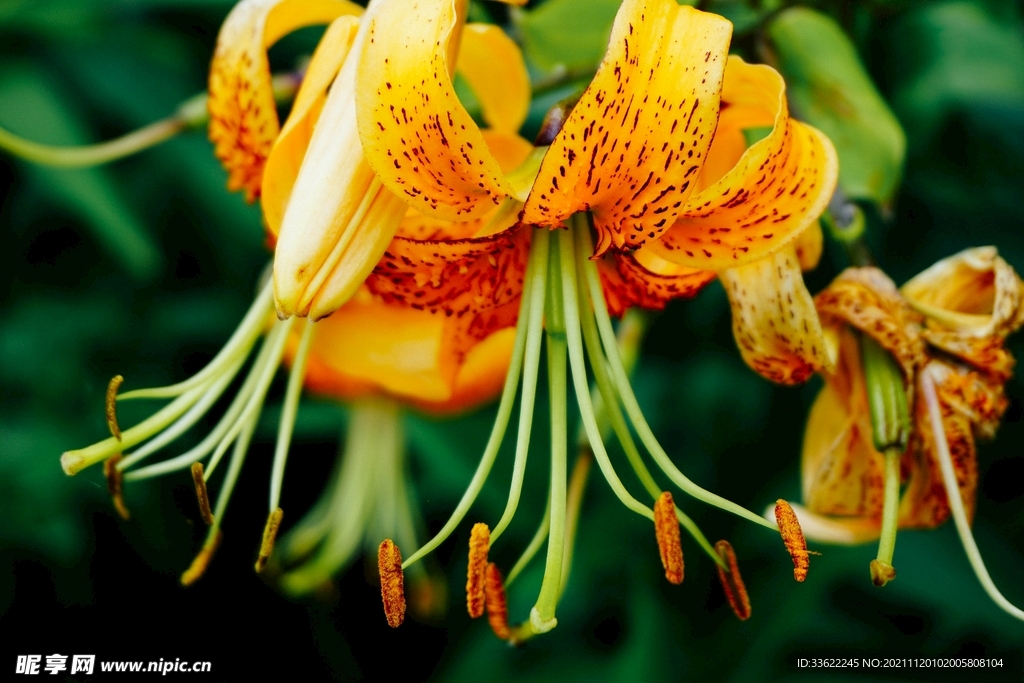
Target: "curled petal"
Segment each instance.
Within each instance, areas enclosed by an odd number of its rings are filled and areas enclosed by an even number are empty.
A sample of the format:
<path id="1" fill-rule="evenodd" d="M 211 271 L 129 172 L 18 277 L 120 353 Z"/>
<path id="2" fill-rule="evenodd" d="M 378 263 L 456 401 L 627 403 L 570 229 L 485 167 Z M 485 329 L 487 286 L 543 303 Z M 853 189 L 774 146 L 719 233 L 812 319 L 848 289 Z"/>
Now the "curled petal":
<path id="1" fill-rule="evenodd" d="M 412 3 L 391 0 L 372 5 L 367 15 L 369 35 L 360 62 L 357 93 L 358 127 L 366 158 L 385 186 L 424 213 L 450 220 L 467 220 L 480 216 L 514 193 L 486 144 L 482 134 L 457 97 L 450 75 L 449 41 L 458 39 L 458 18 L 453 0 L 422 0 Z"/>
<path id="2" fill-rule="evenodd" d="M 935 439 L 925 402 L 919 399 L 915 407 L 915 429 L 912 447 L 914 457 L 910 464 L 910 473 L 904 493 L 901 499 L 899 523 L 901 527 L 915 527 L 934 528 L 946 520 L 950 514 L 949 504 L 936 451 Z M 970 418 L 957 409 L 960 380 L 955 370 L 938 361 L 933 361 L 923 371 L 934 372 L 942 420 L 958 485 L 968 519 L 973 518 L 978 475 L 975 441 Z"/>
<path id="3" fill-rule="evenodd" d="M 714 146 L 702 182 L 709 183 L 738 149 L 737 139 L 744 129 L 773 125 L 771 133 L 745 150 L 729 171 L 700 191 L 690 196 L 679 219 L 654 247 L 663 258 L 689 267 L 719 270 L 755 261 L 793 241 L 821 215 L 831 197 L 838 179 L 838 159 L 830 140 L 816 129 L 788 117 L 784 82 L 778 73 L 765 65 L 748 65 L 735 55 L 728 60 L 722 97 L 722 114 L 718 136 L 726 140 L 718 150 Z"/>
<path id="4" fill-rule="evenodd" d="M 836 329 L 844 324 L 848 324 L 873 338 L 899 362 L 905 378 L 909 381 L 925 361 L 925 350 L 918 334 L 920 317 L 907 307 L 892 282 L 883 272 L 875 268 L 847 268 L 823 291 L 816 296 L 815 303 L 823 325 Z"/>
<path id="5" fill-rule="evenodd" d="M 637 248 L 659 236 L 673 223 L 691 192 L 709 149 L 717 123 L 720 91 L 732 25 L 721 17 L 681 6 L 674 0 L 626 0 L 617 14 L 606 54 L 592 83 L 577 103 L 547 153 L 521 219 L 528 224 L 557 225 L 574 212 L 591 209 L 598 233 L 597 255 L 611 248 Z"/>
<path id="6" fill-rule="evenodd" d="M 597 261 L 609 313 L 620 317 L 627 309 L 635 306 L 655 310 L 662 309 L 671 299 L 693 297 L 716 276 L 713 271 L 692 269 L 667 262 L 642 250 L 631 253 L 607 253 Z"/>
<path id="7" fill-rule="evenodd" d="M 1011 266 L 998 255 L 995 247 L 981 247 L 966 250 L 938 262 L 906 283 L 900 291 L 909 304 L 925 315 L 929 328 L 952 330 L 971 337 L 1006 336 L 1024 324 L 1024 284 Z"/>
<path id="8" fill-rule="evenodd" d="M 817 370 L 830 370 L 834 362 L 826 345 L 814 303 L 803 281 L 798 258 L 793 244 L 789 244 L 774 254 L 748 265 L 728 269 L 719 273 L 732 307 L 733 332 L 743 357 L 749 366 L 770 380 L 784 384 L 801 383 Z"/>
<path id="9" fill-rule="evenodd" d="M 275 142 L 266 163 L 262 181 L 261 204 L 267 228 L 275 239 L 279 233 L 285 210 L 316 125 L 326 100 L 328 90 L 348 57 L 358 30 L 359 19 L 347 16 L 336 20 L 330 25 L 318 44 L 308 66 L 286 122 Z"/>
<path id="10" fill-rule="evenodd" d="M 857 338 L 846 329 L 840 332 L 839 355 L 835 372 L 825 375 L 826 382 L 811 408 L 805 433 L 802 455 L 802 494 L 804 503 L 809 512 L 824 515 L 861 518 L 875 520 L 876 530 L 882 513 L 884 485 L 884 457 L 873 448 L 871 424 Z"/>
<path id="11" fill-rule="evenodd" d="M 229 174 L 228 187 L 232 190 L 244 190 L 249 201 L 259 196 L 264 164 L 280 130 L 266 50 L 285 34 L 306 26 L 329 23 L 342 15 L 358 15 L 363 9 L 346 0 L 245 0 L 234 7 L 221 28 L 210 70 L 208 107 L 210 115 L 209 136 L 215 147 L 215 153 Z"/>
<path id="12" fill-rule="evenodd" d="M 497 26 L 489 24 L 467 24 L 463 30 L 456 70 L 468 82 L 481 106 L 483 118 L 491 129 L 515 135 L 522 126 L 528 113 L 531 96 L 530 80 L 522 54 L 517 45 Z"/>

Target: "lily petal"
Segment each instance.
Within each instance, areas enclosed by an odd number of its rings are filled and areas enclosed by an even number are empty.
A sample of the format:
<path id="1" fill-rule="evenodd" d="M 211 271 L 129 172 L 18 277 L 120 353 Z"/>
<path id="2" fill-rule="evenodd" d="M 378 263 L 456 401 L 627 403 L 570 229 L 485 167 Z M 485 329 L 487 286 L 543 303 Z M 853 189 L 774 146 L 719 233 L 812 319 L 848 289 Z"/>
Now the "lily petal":
<path id="1" fill-rule="evenodd" d="M 366 162 L 356 124 L 356 77 L 359 59 L 350 58 L 345 60 L 326 97 L 282 217 L 274 259 L 275 299 L 279 316 L 308 315 L 316 320 L 329 315 L 345 303 L 358 289 L 390 242 L 407 210 L 406 203 L 386 189 Z M 351 56 L 362 55 L 367 39 L 368 17 L 364 17 L 350 50 Z"/>
<path id="2" fill-rule="evenodd" d="M 839 332 L 839 356 L 835 372 L 825 375 L 826 382 L 811 408 L 805 434 L 802 455 L 803 500 L 809 511 L 819 514 L 877 519 L 881 517 L 883 502 L 884 457 L 873 448 L 871 425 L 857 339 L 846 328 Z"/>
<path id="3" fill-rule="evenodd" d="M 641 248 L 630 254 L 613 253 L 605 254 L 597 263 L 609 312 L 612 316 L 621 316 L 628 308 L 636 306 L 655 310 L 662 309 L 671 299 L 693 297 L 717 275 L 712 271 L 693 269 L 667 262 Z"/>
<path id="4" fill-rule="evenodd" d="M 719 275 L 729 297 L 732 310 L 733 331 L 742 356 L 749 366 L 770 380 L 784 384 L 796 384 L 804 381 L 817 370 L 830 371 L 834 362 L 811 297 L 804 284 L 795 245 L 790 243 L 774 253 L 750 264 L 721 271 Z"/>
<path id="5" fill-rule="evenodd" d="M 287 204 L 327 96 L 327 92 L 349 54 L 360 24 L 357 18 L 345 16 L 333 21 L 321 39 L 311 59 L 287 120 L 268 157 L 263 175 L 261 202 L 265 222 L 270 233 L 276 240 Z"/>
<path id="6" fill-rule="evenodd" d="M 469 220 L 485 213 L 514 193 L 475 123 L 458 99 L 450 76 L 449 41 L 457 39 L 459 18 L 453 0 L 419 0 L 414 3 L 390 0 L 372 5 L 365 19 L 369 32 L 360 62 L 357 94 L 358 128 L 366 158 L 386 187 L 426 214 L 450 220 Z"/>
<path id="7" fill-rule="evenodd" d="M 524 223 L 555 226 L 574 212 L 591 209 L 598 233 L 597 255 L 611 248 L 637 248 L 662 234 L 675 220 L 690 193 L 710 147 L 717 123 L 720 92 L 732 25 L 721 17 L 678 5 L 674 0 L 625 0 L 615 19 L 607 52 L 593 80 L 573 110 L 548 151 L 522 217 Z"/>
<path id="8" fill-rule="evenodd" d="M 505 133 L 516 134 L 522 126 L 528 113 L 531 96 L 530 80 L 522 54 L 518 47 L 498 26 L 487 24 L 469 24 L 463 29 L 456 70 L 468 82 L 481 106 L 483 118 L 490 128 Z"/>
<path id="9" fill-rule="evenodd" d="M 820 217 L 833 193 L 838 177 L 838 159 L 832 143 L 820 131 L 788 117 L 784 82 L 778 73 L 765 65 L 750 65 L 731 55 L 725 73 L 719 134 L 725 142 L 713 152 L 702 183 L 709 183 L 705 189 L 689 197 L 678 221 L 651 247 L 664 259 L 690 267 L 720 270 L 756 261 L 792 242 Z M 716 180 L 713 175 L 728 165 L 728 156 L 737 152 L 737 131 L 772 124 L 771 134 L 747 148 L 728 172 Z"/>
<path id="10" fill-rule="evenodd" d="M 234 7 L 221 28 L 210 70 L 208 107 L 210 115 L 209 136 L 215 147 L 215 154 L 228 172 L 229 190 L 244 190 L 248 201 L 253 201 L 259 195 L 264 164 L 280 129 L 266 50 L 284 35 L 302 27 L 329 23 L 342 15 L 359 15 L 363 9 L 347 0 L 244 0 Z"/>
<path id="11" fill-rule="evenodd" d="M 915 407 L 914 456 L 906 488 L 901 499 L 899 523 L 901 527 L 935 528 L 950 516 L 949 500 L 944 485 L 939 462 L 935 454 L 935 440 L 924 400 L 919 400 Z M 942 414 L 942 421 L 960 492 L 968 519 L 973 518 L 978 477 L 976 447 L 970 418 L 956 409 L 956 395 L 959 383 L 956 371 L 944 363 L 932 361 L 923 371 L 935 373 L 937 394 Z"/>
<path id="12" fill-rule="evenodd" d="M 845 325 L 850 325 L 869 335 L 893 356 L 900 365 L 905 379 L 911 383 L 920 367 L 925 363 L 925 349 L 918 335 L 920 317 L 907 307 L 891 280 L 876 267 L 847 268 L 823 291 L 816 296 L 815 302 L 822 324 L 827 327 L 838 329 Z"/>

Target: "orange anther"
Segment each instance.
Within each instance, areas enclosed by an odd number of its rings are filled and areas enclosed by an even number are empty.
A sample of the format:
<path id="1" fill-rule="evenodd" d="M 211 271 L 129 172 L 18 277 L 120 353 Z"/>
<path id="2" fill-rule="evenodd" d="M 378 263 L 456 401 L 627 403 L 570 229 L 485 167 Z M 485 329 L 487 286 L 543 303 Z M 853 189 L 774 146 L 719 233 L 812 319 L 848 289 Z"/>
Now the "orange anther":
<path id="1" fill-rule="evenodd" d="M 200 551 L 193 560 L 189 568 L 182 573 L 180 581 L 183 586 L 190 586 L 203 576 L 209 565 L 215 552 L 221 543 L 223 535 L 219 528 L 215 534 L 207 539 Z"/>
<path id="2" fill-rule="evenodd" d="M 260 573 L 265 567 L 273 550 L 277 533 L 283 517 L 283 510 L 279 507 L 269 514 L 263 533 L 260 550 L 255 565 L 255 572 Z"/>
<path id="3" fill-rule="evenodd" d="M 123 377 L 120 375 L 115 375 L 110 381 L 107 388 L 105 406 L 105 411 L 106 419 L 110 432 L 118 441 L 122 441 L 122 435 L 118 424 L 116 412 L 116 399 L 118 390 L 123 382 Z"/>
<path id="4" fill-rule="evenodd" d="M 112 499 L 113 504 L 116 510 L 122 519 L 126 520 L 130 519 L 130 513 L 127 508 L 124 501 L 122 488 L 123 482 L 123 474 L 116 466 L 122 458 L 122 454 L 118 453 L 104 461 L 104 474 L 106 479 L 108 491 Z"/>
<path id="5" fill-rule="evenodd" d="M 721 539 L 715 546 L 715 550 L 728 566 L 728 571 L 718 566 L 718 573 L 726 597 L 737 618 L 744 621 L 751 616 L 751 607 L 748 594 L 740 574 L 734 550 L 729 542 Z"/>
<path id="6" fill-rule="evenodd" d="M 200 514 L 203 521 L 208 525 L 212 525 L 214 521 L 204 477 L 204 465 L 200 462 L 195 462 L 191 467 L 191 471 L 195 487 Z"/>
<path id="7" fill-rule="evenodd" d="M 401 554 L 397 546 L 389 539 L 384 539 L 379 548 L 378 563 L 381 585 L 381 592 L 384 609 L 387 621 L 392 628 L 396 628 L 402 624 L 404 620 L 406 605 L 404 591 L 404 577 Z"/>
<path id="8" fill-rule="evenodd" d="M 665 572 L 666 579 L 671 583 L 676 584 L 682 583 L 684 576 L 684 566 L 680 535 L 680 527 L 676 514 L 673 498 L 670 492 L 665 490 L 657 500 L 654 507 L 654 514 L 655 530 L 661 559 Z"/>
<path id="9" fill-rule="evenodd" d="M 484 571 L 487 565 L 490 539 L 490 529 L 485 523 L 476 523 L 472 529 L 469 544 L 469 550 L 466 591 L 467 595 L 467 609 L 471 618 L 477 618 L 483 615 L 485 606 L 485 582 Z"/>
<path id="10" fill-rule="evenodd" d="M 798 518 L 789 503 L 782 499 L 776 501 L 775 516 L 783 540 L 787 550 L 791 555 L 794 566 L 793 574 L 796 581 L 803 582 L 806 578 L 809 566 L 809 555 L 806 542 Z"/>
<path id="11" fill-rule="evenodd" d="M 509 640 L 511 633 L 508 622 L 508 609 L 503 577 L 497 566 L 493 563 L 487 563 L 485 570 L 485 582 L 484 587 L 488 620 L 493 631 L 497 637 L 503 640 Z"/>

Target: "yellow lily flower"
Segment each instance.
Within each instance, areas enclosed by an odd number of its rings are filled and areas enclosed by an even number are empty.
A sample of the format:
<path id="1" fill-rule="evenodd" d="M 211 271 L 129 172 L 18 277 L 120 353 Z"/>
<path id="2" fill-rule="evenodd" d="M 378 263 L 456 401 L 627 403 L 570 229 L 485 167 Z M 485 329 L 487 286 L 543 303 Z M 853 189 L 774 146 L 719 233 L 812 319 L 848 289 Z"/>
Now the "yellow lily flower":
<path id="1" fill-rule="evenodd" d="M 464 519 L 488 475 L 506 429 L 522 371 L 523 393 L 515 464 L 506 511 L 493 530 L 478 524 L 471 544 L 467 607 L 474 617 L 483 613 L 487 585 L 500 613 L 500 574 L 487 568 L 487 548 L 503 533 L 518 507 L 526 464 L 542 337 L 547 336 L 552 413 L 551 475 L 548 514 L 523 563 L 548 539 L 544 582 L 528 623 L 512 629 L 498 617 L 492 623 L 500 635 L 517 641 L 551 629 L 571 556 L 572 535 L 582 491 L 567 482 L 566 371 L 570 370 L 588 446 L 608 483 L 626 507 L 654 522 L 668 577 L 681 579 L 681 557 L 676 557 L 678 525 L 682 524 L 721 568 L 733 595 L 743 595 L 731 548 L 713 547 L 647 470 L 622 411 L 665 476 L 690 495 L 761 524 L 758 516 L 696 485 L 679 471 L 654 437 L 633 394 L 609 315 L 638 304 L 657 308 L 671 297 L 691 295 L 719 273 L 726 281 L 735 308 L 737 335 L 749 363 L 778 381 L 798 381 L 830 363 L 813 303 L 800 277 L 801 257 L 816 261 L 814 225 L 836 182 L 836 155 L 826 137 L 787 116 L 782 81 L 773 70 L 726 57 L 731 27 L 725 19 L 665 0 L 626 0 L 617 15 L 606 56 L 594 79 L 550 143 L 537 170 L 536 153 L 513 176 L 502 173 L 492 151 L 455 96 L 445 63 L 455 16 L 444 11 L 447 0 L 418 1 L 414 17 L 381 8 L 370 31 L 357 86 L 358 123 L 366 159 L 384 185 L 434 222 L 463 221 L 428 237 L 397 235 L 366 284 L 389 301 L 457 317 L 519 308 L 516 346 L 494 429 L 477 470 L 454 514 L 438 535 L 403 562 L 393 542 L 381 545 L 382 595 L 388 610 L 394 577 L 436 547 Z M 602 422 L 614 429 L 644 487 L 657 503 L 654 510 L 632 496 L 619 479 L 603 446 Z M 796 557 L 807 558 L 796 523 L 780 525 Z M 766 124 L 773 127 L 768 137 L 747 149 L 742 130 Z M 595 409 L 588 385 L 584 346 L 594 372 L 601 409 Z M 590 212 L 600 244 L 595 252 L 587 216 Z M 482 225 L 468 220 L 494 212 Z M 389 51 L 395 42 L 408 49 Z"/>
<path id="2" fill-rule="evenodd" d="M 281 518 L 279 496 L 302 384 L 341 399 L 368 401 L 377 426 L 395 410 L 380 410 L 381 400 L 400 401 L 440 415 L 465 410 L 491 399 L 503 383 L 511 352 L 513 318 L 499 312 L 463 315 L 448 321 L 416 309 L 388 304 L 361 287 L 363 275 L 377 262 L 370 244 L 398 234 L 421 234 L 428 228 L 416 212 L 406 220 L 407 207 L 382 188 L 362 159 L 355 121 L 352 84 L 364 35 L 374 24 L 375 11 L 401 11 L 403 2 L 378 0 L 361 20 L 362 9 L 344 0 L 245 0 L 232 11 L 222 29 L 210 73 L 210 137 L 235 189 L 244 189 L 250 199 L 261 196 L 271 243 L 276 242 L 274 277 L 266 282 L 234 335 L 209 365 L 193 377 L 176 385 L 117 394 L 122 380 L 116 377 L 108 390 L 107 413 L 112 437 L 89 447 L 64 453 L 61 464 L 69 475 L 103 461 L 116 505 L 125 517 L 121 483 L 192 468 L 203 517 L 211 526 L 204 548 L 181 580 L 187 584 L 200 577 L 220 541 L 220 524 L 271 383 L 282 359 L 289 358 L 292 365 L 278 437 L 271 483 L 270 510 L 257 569 L 268 559 Z M 528 76 L 516 46 L 494 27 L 466 25 L 459 34 L 468 62 L 463 71 L 482 104 L 499 169 L 518 165 L 531 147 L 513 133 L 525 117 L 529 96 Z M 302 304 L 317 317 L 337 311 L 336 317 L 320 326 L 290 318 L 268 322 L 275 310 L 282 315 L 280 264 L 311 243 L 299 233 L 288 233 L 289 211 L 300 212 L 311 206 L 338 213 L 306 227 L 323 243 L 323 232 L 340 220 L 348 225 L 331 251 L 345 254 L 326 270 L 346 270 L 343 296 L 336 296 L 338 279 L 319 280 L 315 287 L 332 291 L 329 304 Z M 312 59 L 288 119 L 280 131 L 272 96 L 266 48 L 283 35 L 301 26 L 331 22 Z M 264 341 L 240 389 L 218 425 L 198 445 L 179 456 L 146 467 L 134 467 L 191 428 L 225 392 L 263 336 Z M 121 431 L 116 418 L 116 400 L 169 397 L 173 401 L 137 426 Z M 345 182 L 340 193 L 329 187 L 330 202 L 344 194 L 336 205 L 306 199 L 303 177 L 316 188 L 320 171 Z M 205 484 L 233 445 L 227 473 L 214 510 L 209 505 Z M 407 505 L 393 496 L 400 487 L 390 480 L 389 497 L 378 501 L 379 508 Z M 400 452 L 381 446 L 394 472 L 401 476 Z M 346 125 L 350 128 L 346 144 L 356 145 L 347 151 L 336 146 Z M 448 9 L 461 27 L 465 2 Z M 340 487 L 351 479 L 339 475 Z"/>
<path id="3" fill-rule="evenodd" d="M 267 227 L 276 240 L 274 275 L 276 307 L 281 318 L 297 315 L 319 319 L 331 314 L 353 296 L 395 235 L 408 209 L 399 189 L 384 186 L 364 157 L 360 133 L 368 116 L 360 85 L 371 71 L 388 70 L 388 55 L 397 51 L 410 54 L 418 48 L 394 40 L 388 21 L 423 21 L 422 12 L 443 15 L 446 32 L 431 38 L 448 46 L 433 65 L 448 76 L 457 68 L 480 99 L 493 144 L 514 147 L 529 102 L 529 81 L 519 49 L 496 27 L 464 24 L 469 0 L 460 0 L 425 7 L 396 0 L 374 0 L 361 18 L 359 7 L 342 0 L 245 0 L 233 10 L 220 34 L 210 80 L 211 137 L 230 174 L 230 187 L 245 187 L 250 199 L 261 189 Z M 279 135 L 264 47 L 288 31 L 327 18 L 334 19 L 318 46 L 290 116 Z M 394 112 L 394 116 L 418 121 L 431 96 L 443 96 L 424 85 L 422 100 Z M 513 191 L 507 184 L 478 188 L 475 182 L 469 194 L 487 196 L 493 206 Z M 484 136 L 475 126 L 465 149 L 485 148 Z M 388 87 L 403 88 L 409 75 L 388 72 Z M 466 219 L 482 215 L 481 207 L 458 209 L 454 215 Z M 416 167 L 413 157 L 394 157 L 395 169 Z M 497 161 L 487 155 L 485 172 L 501 174 Z M 382 144 L 391 144 L 388 127 L 376 131 Z M 443 176 L 432 179 L 442 188 Z M 428 106 L 443 107 L 441 99 Z M 427 123 L 440 129 L 441 121 Z"/>
<path id="4" fill-rule="evenodd" d="M 808 538 L 824 542 L 855 544 L 878 539 L 882 529 L 884 491 L 887 478 L 883 455 L 874 448 L 859 334 L 869 337 L 894 357 L 903 375 L 913 429 L 907 450 L 902 455 L 895 483 L 904 485 L 898 506 L 897 528 L 935 528 L 953 515 L 970 560 L 986 590 L 1001 607 L 1021 619 L 1024 613 L 1007 602 L 991 582 L 970 533 L 977 486 L 976 440 L 992 438 L 1008 403 L 1002 386 L 1010 378 L 1014 360 L 1004 346 L 1005 337 L 1024 324 L 1024 283 L 992 246 L 967 250 L 939 262 L 898 289 L 876 268 L 850 268 L 815 299 L 830 344 L 839 349 L 836 371 L 824 375 L 825 385 L 810 411 L 802 457 L 803 506 L 794 506 Z M 892 573 L 874 580 L 881 585 L 896 574 Z"/>

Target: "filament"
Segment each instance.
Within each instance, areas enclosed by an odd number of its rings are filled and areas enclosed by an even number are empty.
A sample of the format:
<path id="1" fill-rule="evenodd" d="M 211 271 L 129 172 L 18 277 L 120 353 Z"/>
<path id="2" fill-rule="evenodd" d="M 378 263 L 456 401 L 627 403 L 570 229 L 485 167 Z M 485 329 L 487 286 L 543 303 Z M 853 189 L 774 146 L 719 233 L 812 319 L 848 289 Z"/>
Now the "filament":
<path id="1" fill-rule="evenodd" d="M 948 500 L 956 528 L 969 561 L 981 585 L 992 600 L 1002 609 L 1012 616 L 1020 620 L 1024 620 L 1024 612 L 1005 598 L 995 585 L 985 565 L 971 531 L 961 496 L 946 437 L 940 408 L 930 368 L 926 367 L 920 372 L 920 384 L 928 411 L 936 447 L 936 456 L 939 461 Z"/>
<path id="2" fill-rule="evenodd" d="M 279 507 L 285 467 L 287 460 L 301 392 L 305 376 L 308 355 L 312 340 L 315 323 L 307 321 L 292 363 L 280 420 L 272 469 L 269 507 L 272 512 Z"/>

